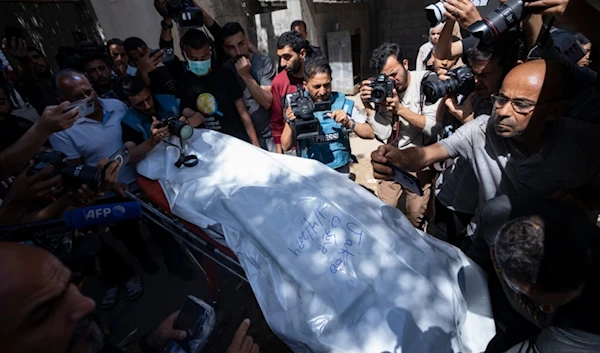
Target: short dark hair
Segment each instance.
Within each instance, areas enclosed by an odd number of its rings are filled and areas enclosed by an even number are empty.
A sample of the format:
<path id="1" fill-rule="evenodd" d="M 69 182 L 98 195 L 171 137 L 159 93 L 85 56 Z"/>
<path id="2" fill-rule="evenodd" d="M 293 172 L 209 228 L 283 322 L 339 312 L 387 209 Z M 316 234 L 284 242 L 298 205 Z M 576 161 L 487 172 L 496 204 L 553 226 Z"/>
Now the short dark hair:
<path id="1" fill-rule="evenodd" d="M 240 23 L 236 22 L 228 22 L 222 27 L 221 31 L 221 35 L 223 39 L 225 39 L 241 32 L 241 33 L 245 35 L 245 32 L 243 28 Z"/>
<path id="2" fill-rule="evenodd" d="M 578 33 L 574 34 L 574 39 L 580 42 L 580 44 L 584 45 L 590 43 L 590 41 L 586 36 L 581 33 Z"/>
<path id="3" fill-rule="evenodd" d="M 293 31 L 295 27 L 302 26 L 303 26 L 305 31 L 307 31 L 307 27 L 306 22 L 305 22 L 302 20 L 297 20 L 293 21 L 290 27 L 290 30 Z"/>
<path id="4" fill-rule="evenodd" d="M 290 31 L 282 34 L 279 38 L 277 44 L 278 49 L 282 49 L 286 47 L 286 46 L 290 46 L 295 53 L 300 53 L 302 49 L 308 52 L 308 44 L 306 40 L 298 33 L 294 31 Z"/>
<path id="5" fill-rule="evenodd" d="M 390 42 L 386 42 L 373 51 L 369 65 L 370 67 L 379 72 L 383 69 L 388 58 L 392 56 L 396 58 L 399 62 L 403 62 L 404 56 L 402 50 L 398 44 Z"/>
<path id="6" fill-rule="evenodd" d="M 197 50 L 202 48 L 206 46 L 206 45 L 210 45 L 210 41 L 206 34 L 202 31 L 197 29 L 191 29 L 186 32 L 181 38 L 180 43 L 181 50 L 185 50 L 186 46 Z"/>
<path id="7" fill-rule="evenodd" d="M 134 76 L 128 76 L 123 78 L 121 84 L 119 95 L 123 98 L 127 99 L 125 98 L 131 97 L 137 95 L 145 89 L 146 85 L 144 84 L 143 80 L 138 77 Z"/>
<path id="8" fill-rule="evenodd" d="M 80 68 L 84 69 L 85 65 L 86 64 L 96 60 L 100 60 L 104 62 L 108 67 L 111 67 L 111 63 L 107 56 L 100 52 L 93 52 L 84 56 L 80 61 Z"/>
<path id="9" fill-rule="evenodd" d="M 125 46 L 123 41 L 117 38 L 114 38 L 107 41 L 106 46 L 107 50 L 109 50 L 110 46 L 114 45 Z"/>
<path id="10" fill-rule="evenodd" d="M 545 200 L 546 204 L 532 205 L 528 216 L 521 217 L 510 221 L 502 227 L 495 238 L 494 247 L 494 255 L 498 266 L 507 279 L 519 281 L 536 286 L 544 291 L 554 293 L 578 289 L 585 281 L 589 274 L 591 255 L 588 249 L 587 240 L 590 236 L 599 236 L 593 231 L 594 226 L 589 224 L 584 215 L 574 211 L 572 205 L 563 205 L 550 200 Z"/>
<path id="11" fill-rule="evenodd" d="M 37 52 L 40 56 L 45 57 L 45 56 L 41 50 L 36 47 L 31 46 L 27 46 L 27 50 L 28 52 L 33 51 Z"/>
<path id="12" fill-rule="evenodd" d="M 469 64 L 485 62 L 492 60 L 498 59 L 501 66 L 504 68 L 505 74 L 516 65 L 517 60 L 519 57 L 519 48 L 522 41 L 518 37 L 518 33 L 511 33 L 515 31 L 511 31 L 504 34 L 498 38 L 490 45 L 480 42 L 476 45 L 470 48 L 467 52 L 467 57 Z"/>
<path id="13" fill-rule="evenodd" d="M 123 43 L 126 52 L 137 50 L 138 48 L 147 47 L 147 44 L 141 39 L 137 37 L 128 37 Z"/>
<path id="14" fill-rule="evenodd" d="M 332 77 L 332 70 L 328 61 L 325 57 L 321 56 L 319 57 L 312 58 L 306 62 L 304 73 L 304 81 L 308 81 L 316 75 L 321 73 L 325 73 Z"/>

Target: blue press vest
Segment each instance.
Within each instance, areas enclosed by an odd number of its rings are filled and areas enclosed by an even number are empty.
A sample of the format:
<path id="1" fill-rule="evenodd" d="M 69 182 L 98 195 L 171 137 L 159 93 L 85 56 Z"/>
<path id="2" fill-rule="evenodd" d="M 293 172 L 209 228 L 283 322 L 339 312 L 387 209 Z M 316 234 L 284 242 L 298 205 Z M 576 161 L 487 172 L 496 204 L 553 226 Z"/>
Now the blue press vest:
<path id="1" fill-rule="evenodd" d="M 351 156 L 349 138 L 348 134 L 343 131 L 343 127 L 332 118 L 326 115 L 336 110 L 344 110 L 350 117 L 354 106 L 354 101 L 347 100 L 343 94 L 336 92 L 332 92 L 330 99 L 332 103 L 332 107 L 331 111 L 319 112 L 314 113 L 315 118 L 318 119 L 321 126 L 321 134 L 317 137 L 300 141 L 300 147 L 302 151 L 301 157 L 317 160 L 331 168 L 336 169 L 346 165 L 350 162 Z"/>
<path id="2" fill-rule="evenodd" d="M 122 122 L 142 134 L 145 140 L 152 136 L 151 131 L 152 119 L 136 110 L 130 107 L 126 114 L 122 119 Z M 155 110 L 157 115 L 168 113 L 179 115 L 179 101 L 174 95 L 160 94 L 158 95 L 153 95 L 155 103 Z M 175 112 L 172 110 L 175 109 Z"/>

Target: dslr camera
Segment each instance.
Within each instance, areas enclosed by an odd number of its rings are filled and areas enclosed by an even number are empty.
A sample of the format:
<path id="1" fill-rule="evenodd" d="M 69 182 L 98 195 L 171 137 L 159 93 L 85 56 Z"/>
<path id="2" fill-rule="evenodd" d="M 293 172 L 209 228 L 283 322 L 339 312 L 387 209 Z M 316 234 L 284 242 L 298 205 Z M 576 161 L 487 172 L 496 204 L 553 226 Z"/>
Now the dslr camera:
<path id="1" fill-rule="evenodd" d="M 377 104 L 382 104 L 386 102 L 386 98 L 392 98 L 393 96 L 394 83 L 387 75 L 382 73 L 372 80 L 370 86 L 372 88 L 371 97 L 368 101 Z"/>
<path id="2" fill-rule="evenodd" d="M 179 24 L 182 29 L 198 28 L 203 26 L 203 14 L 201 9 L 195 6 L 191 0 L 167 0 L 167 10 L 172 18 Z"/>
<path id="3" fill-rule="evenodd" d="M 35 163 L 26 175 L 30 176 L 40 172 L 49 165 L 54 166 L 54 170 L 48 177 L 48 179 L 56 176 L 61 175 L 66 185 L 73 186 L 87 185 L 92 191 L 98 191 L 103 184 L 105 175 L 103 170 L 98 168 L 84 165 L 75 165 L 66 163 L 66 155 L 58 151 L 49 149 L 35 155 L 33 159 Z"/>
<path id="4" fill-rule="evenodd" d="M 168 127 L 169 133 L 171 136 L 175 136 L 180 138 L 186 140 L 192 137 L 194 131 L 193 127 L 181 121 L 179 121 L 179 117 L 174 115 L 166 115 L 159 118 L 161 128 Z"/>
<path id="5" fill-rule="evenodd" d="M 431 4 L 425 7 L 426 17 L 430 23 L 430 27 L 434 27 L 446 20 L 445 9 L 443 0 L 433 4 Z"/>
<path id="6" fill-rule="evenodd" d="M 510 29 L 517 26 L 528 14 L 528 12 L 524 5 L 524 3 L 533 1 L 531 0 L 509 0 L 493 11 L 481 20 L 468 27 L 471 34 L 485 43 L 488 44 L 492 43 L 495 39 Z"/>
<path id="7" fill-rule="evenodd" d="M 318 136 L 321 132 L 321 126 L 319 120 L 314 115 L 315 112 L 326 111 L 331 110 L 332 106 L 331 101 L 317 102 L 313 102 L 313 100 L 305 94 L 304 90 L 300 87 L 298 87 L 298 91 L 287 95 L 286 98 L 296 118 L 293 125 L 293 131 L 295 139 L 298 140 L 306 139 Z"/>
<path id="8" fill-rule="evenodd" d="M 450 79 L 444 81 L 440 80 L 432 82 L 433 81 L 426 81 L 422 83 L 422 90 L 425 97 L 425 101 L 429 103 L 434 103 L 443 97 L 449 94 L 454 93 L 460 94 L 466 96 L 475 90 L 475 79 L 472 70 L 466 66 L 462 66 L 451 70 L 446 74 Z"/>

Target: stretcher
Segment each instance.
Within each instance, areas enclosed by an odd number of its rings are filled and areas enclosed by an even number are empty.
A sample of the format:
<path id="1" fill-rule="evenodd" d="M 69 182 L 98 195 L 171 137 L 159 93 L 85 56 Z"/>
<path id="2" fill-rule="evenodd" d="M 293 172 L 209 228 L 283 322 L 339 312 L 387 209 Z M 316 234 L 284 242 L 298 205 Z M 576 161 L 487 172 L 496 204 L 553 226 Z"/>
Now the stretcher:
<path id="1" fill-rule="evenodd" d="M 244 282 L 248 282 L 241 266 L 236 256 L 223 242 L 224 237 L 219 226 L 213 226 L 203 229 L 172 214 L 167 199 L 159 182 L 139 175 L 137 181 L 139 192 L 133 193 L 128 191 L 128 197 L 139 202 L 142 207 L 142 213 L 145 218 L 159 226 L 169 233 L 179 243 L 194 267 L 205 275 L 212 300 L 217 302 L 220 298 L 220 291 L 218 287 L 218 274 L 214 265 L 220 266 Z"/>

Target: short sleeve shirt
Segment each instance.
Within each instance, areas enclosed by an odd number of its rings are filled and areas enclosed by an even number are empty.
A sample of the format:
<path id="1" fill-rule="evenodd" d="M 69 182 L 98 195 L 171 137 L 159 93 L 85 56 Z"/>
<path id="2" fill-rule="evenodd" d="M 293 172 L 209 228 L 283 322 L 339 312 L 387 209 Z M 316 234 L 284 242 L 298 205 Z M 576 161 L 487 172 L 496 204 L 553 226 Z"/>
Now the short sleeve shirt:
<path id="1" fill-rule="evenodd" d="M 123 102 L 112 99 L 99 99 L 100 103 L 105 115 L 104 122 L 99 122 L 95 120 L 84 117 L 79 118 L 72 127 L 66 130 L 55 133 L 50 137 L 50 142 L 53 148 L 67 155 L 68 160 L 83 158 L 84 164 L 90 166 L 96 166 L 101 159 L 111 156 L 123 146 L 121 120 L 125 115 L 127 111 L 127 107 Z M 119 182 L 128 183 L 136 178 L 136 172 L 132 166 L 122 166 L 118 178 Z"/>
<path id="2" fill-rule="evenodd" d="M 229 60 L 223 65 L 234 73 L 243 91 L 244 102 L 253 121 L 257 134 L 263 138 L 267 138 L 271 137 L 271 128 L 270 124 L 271 118 L 271 112 L 260 105 L 252 96 L 241 77 L 236 73 L 233 61 Z M 255 81 L 261 86 L 271 86 L 273 79 L 277 73 L 276 68 L 270 57 L 254 53 L 251 57 L 251 74 Z"/>
<path id="3" fill-rule="evenodd" d="M 592 151 L 600 151 L 600 142 L 596 136 L 600 136 L 600 126 L 568 118 L 560 119 L 553 124 L 545 146 L 542 150 L 530 156 L 522 154 L 510 139 L 502 138 L 496 134 L 492 118 L 480 117 L 462 126 L 451 136 L 439 142 L 453 158 L 460 156 L 469 161 L 479 182 L 480 204 L 501 195 L 533 195 L 546 196 L 558 191 L 569 191 L 585 186 L 597 190 L 600 186 L 600 161 Z"/>
<path id="4" fill-rule="evenodd" d="M 227 134 L 248 142 L 250 141 L 240 116 L 236 108 L 235 103 L 238 99 L 243 98 L 243 92 L 233 72 L 225 68 L 219 67 L 214 67 L 210 73 L 204 76 L 199 77 L 190 72 L 186 72 L 180 84 L 180 93 L 181 101 L 180 110 L 188 108 L 201 113 L 205 116 L 204 127 L 206 128 Z"/>

